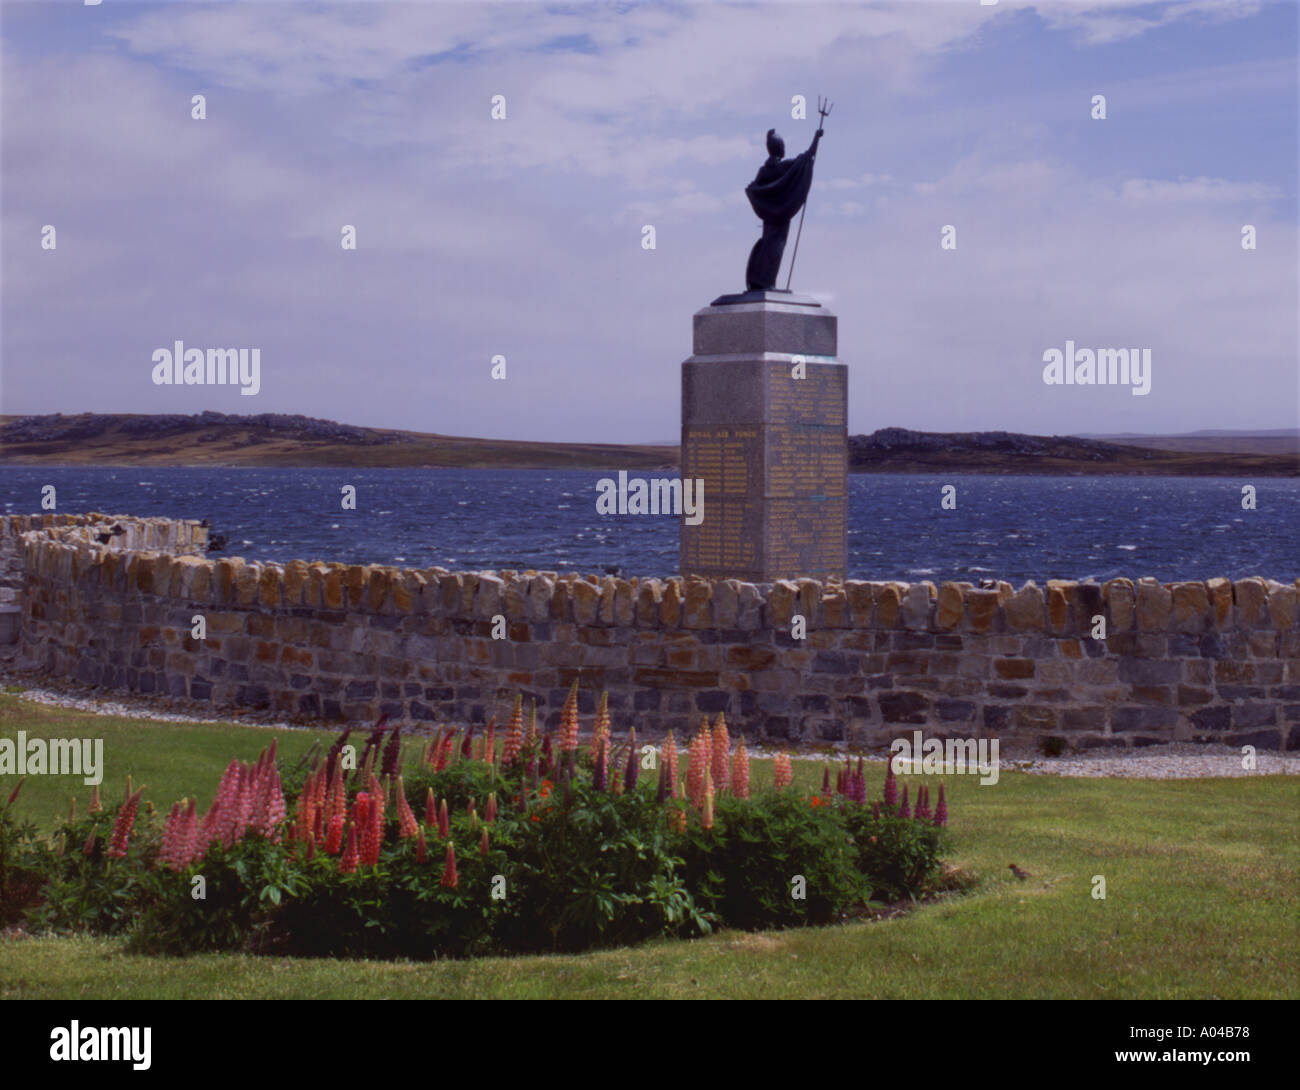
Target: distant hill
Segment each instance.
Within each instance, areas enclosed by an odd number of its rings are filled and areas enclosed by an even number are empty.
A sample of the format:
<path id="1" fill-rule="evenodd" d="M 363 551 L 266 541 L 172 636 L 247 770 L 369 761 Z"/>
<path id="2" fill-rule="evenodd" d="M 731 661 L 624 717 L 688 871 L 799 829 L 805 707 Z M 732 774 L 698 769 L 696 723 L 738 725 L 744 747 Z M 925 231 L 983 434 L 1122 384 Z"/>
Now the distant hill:
<path id="1" fill-rule="evenodd" d="M 198 414 L 58 414 L 22 417 L 0 416 L 0 461 L 9 465 L 298 466 L 517 468 L 570 468 L 656 470 L 676 468 L 679 448 L 671 444 L 626 445 L 478 439 L 356 426 L 291 414 L 237 415 L 209 412 Z M 904 473 L 988 473 L 1300 476 L 1300 454 L 1294 448 L 1232 449 L 1226 445 L 1245 441 L 1242 436 L 1197 436 L 1194 442 L 1223 443 L 1223 448 L 1160 446 L 1159 441 L 1192 443 L 1189 437 L 1138 437 L 1123 443 L 1087 437 L 1046 437 L 1004 432 L 931 433 L 889 428 L 849 438 L 850 469 L 859 472 Z M 1290 442 L 1288 435 L 1266 435 L 1256 439 Z"/>
<path id="2" fill-rule="evenodd" d="M 1257 431 L 1205 430 L 1169 435 L 1120 434 L 1108 435 L 1088 435 L 1082 437 L 1153 449 L 1194 453 L 1211 452 L 1226 452 L 1273 455 L 1300 454 L 1300 428 L 1294 429 L 1274 429 Z"/>

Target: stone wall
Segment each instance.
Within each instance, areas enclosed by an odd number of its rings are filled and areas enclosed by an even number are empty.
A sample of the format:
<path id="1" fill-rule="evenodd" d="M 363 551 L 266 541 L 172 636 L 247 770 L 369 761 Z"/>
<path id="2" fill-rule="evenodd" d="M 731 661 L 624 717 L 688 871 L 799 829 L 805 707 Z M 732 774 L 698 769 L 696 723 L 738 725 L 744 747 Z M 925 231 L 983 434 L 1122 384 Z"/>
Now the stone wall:
<path id="1" fill-rule="evenodd" d="M 505 717 L 517 691 L 537 700 L 541 718 L 553 726 L 570 682 L 578 678 L 584 713 L 605 688 L 617 723 L 650 732 L 693 729 L 702 714 L 725 711 L 730 724 L 752 737 L 879 743 L 920 726 L 930 733 L 1031 743 L 1039 736 L 1060 735 L 1081 748 L 1184 739 L 1300 749 L 1300 637 L 1296 586 L 1258 578 L 1165 584 L 1150 579 L 977 588 L 967 584 L 797 581 L 760 585 L 692 579 L 632 580 L 527 572 L 472 573 L 296 561 L 281 565 L 207 556 L 201 526 L 134 519 L 136 538 L 99 546 L 90 516 L 80 522 L 0 526 L 23 543 L 20 668 L 113 689 L 162 694 L 205 709 L 260 709 L 289 718 L 370 722 L 381 713 L 416 724 Z M 206 639 L 190 635 L 197 615 L 205 617 Z M 791 636 L 796 615 L 805 619 L 806 639 Z M 1091 636 L 1097 615 L 1105 618 L 1106 639 Z"/>

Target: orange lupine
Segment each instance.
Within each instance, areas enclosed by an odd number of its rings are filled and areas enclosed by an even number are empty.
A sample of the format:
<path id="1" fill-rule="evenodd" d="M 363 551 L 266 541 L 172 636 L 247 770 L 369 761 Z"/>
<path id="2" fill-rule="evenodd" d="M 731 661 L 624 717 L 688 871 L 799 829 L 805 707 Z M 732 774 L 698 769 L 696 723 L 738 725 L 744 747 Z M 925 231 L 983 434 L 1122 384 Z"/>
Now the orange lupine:
<path id="1" fill-rule="evenodd" d="M 706 768 L 704 776 L 704 795 L 702 815 L 702 826 L 706 829 L 712 829 L 714 822 L 714 790 L 710 771 Z"/>
<path id="2" fill-rule="evenodd" d="M 747 750 L 746 750 L 743 736 L 739 739 L 732 763 L 731 778 L 731 789 L 733 794 L 742 799 L 749 799 L 749 766 Z"/>
<path id="3" fill-rule="evenodd" d="M 518 693 L 507 729 L 502 755 L 502 764 L 505 768 L 511 765 L 517 760 L 523 745 L 523 726 L 522 695 Z"/>
<path id="4" fill-rule="evenodd" d="M 711 769 L 712 779 L 718 791 L 723 790 L 728 781 L 728 769 L 730 744 L 728 731 L 726 726 L 724 714 L 720 711 L 711 736 Z"/>
<path id="5" fill-rule="evenodd" d="M 578 747 L 578 732 L 579 728 L 578 713 L 578 686 L 576 678 L 571 687 L 561 712 L 559 748 L 564 753 L 575 751 Z"/>

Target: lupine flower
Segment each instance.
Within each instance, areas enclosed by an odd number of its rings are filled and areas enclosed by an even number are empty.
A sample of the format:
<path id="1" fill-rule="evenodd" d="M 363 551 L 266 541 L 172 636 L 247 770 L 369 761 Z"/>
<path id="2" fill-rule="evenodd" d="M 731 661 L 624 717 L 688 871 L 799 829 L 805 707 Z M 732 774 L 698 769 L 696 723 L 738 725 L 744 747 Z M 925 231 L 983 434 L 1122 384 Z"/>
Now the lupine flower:
<path id="1" fill-rule="evenodd" d="M 393 728 L 388 744 L 384 751 L 380 774 L 385 777 L 395 777 L 400 769 L 400 756 L 401 750 L 400 723 Z"/>
<path id="2" fill-rule="evenodd" d="M 621 749 L 611 756 L 610 764 L 613 766 L 610 778 L 610 788 L 613 794 L 617 797 L 623 795 L 625 788 L 625 776 L 620 774 L 618 768 L 619 756 L 622 752 Z M 565 804 L 567 809 L 568 801 L 567 794 Z"/>
<path id="3" fill-rule="evenodd" d="M 886 807 L 896 806 L 898 802 L 898 787 L 893 765 L 893 759 L 892 754 L 887 760 L 887 772 L 884 787 L 883 800 Z"/>
<path id="4" fill-rule="evenodd" d="M 437 809 L 435 797 L 432 788 L 427 788 L 426 795 L 423 824 L 431 826 L 437 822 Z"/>
<path id="5" fill-rule="evenodd" d="M 708 770 L 710 756 L 705 737 L 702 732 L 697 734 L 689 749 L 686 794 L 688 800 L 697 808 L 702 805 L 703 799 L 705 774 Z"/>
<path id="6" fill-rule="evenodd" d="M 873 803 L 873 821 L 880 821 L 880 808 L 881 804 L 878 800 Z"/>
<path id="7" fill-rule="evenodd" d="M 182 803 L 178 801 L 174 803 L 165 822 L 158 857 L 159 863 L 175 870 L 181 870 L 183 865 L 178 865 L 181 828 Z"/>
<path id="8" fill-rule="evenodd" d="M 472 741 L 475 728 L 475 724 L 471 724 L 468 729 L 461 747 L 460 753 L 463 758 L 472 758 L 473 749 L 472 746 Z"/>
<path id="9" fill-rule="evenodd" d="M 914 813 L 915 818 L 922 821 L 929 820 L 932 815 L 929 806 L 929 796 L 928 786 L 922 786 L 918 788 L 918 798 L 916 807 Z"/>
<path id="10" fill-rule="evenodd" d="M 88 856 L 93 854 L 98 831 L 98 825 L 92 825 L 87 838 L 83 846 L 82 851 L 83 855 Z"/>
<path id="11" fill-rule="evenodd" d="M 714 792 L 710 770 L 706 768 L 704 776 L 704 791 L 702 817 L 702 828 L 711 829 L 714 823 Z"/>
<path id="12" fill-rule="evenodd" d="M 345 818 L 343 814 L 334 814 L 329 821 L 325 842 L 325 849 L 328 854 L 333 855 L 338 854 L 342 846 Z"/>
<path id="13" fill-rule="evenodd" d="M 490 849 L 488 829 L 485 824 L 482 830 L 480 842 L 480 855 L 487 855 Z"/>
<path id="14" fill-rule="evenodd" d="M 675 796 L 677 787 L 678 769 L 678 753 L 673 734 L 670 728 L 665 741 L 662 752 L 662 759 L 667 770 L 669 794 Z"/>
<path id="15" fill-rule="evenodd" d="M 830 784 L 830 767 L 829 762 L 824 762 L 823 769 L 823 777 L 821 790 L 823 794 L 829 794 L 831 789 Z"/>
<path id="16" fill-rule="evenodd" d="M 593 789 L 601 791 L 606 790 L 608 777 L 607 759 L 608 743 L 600 737 L 593 773 Z"/>
<path id="17" fill-rule="evenodd" d="M 378 863 L 385 819 L 386 796 L 373 774 L 370 777 L 370 810 L 368 827 L 362 831 L 361 862 L 367 866 L 374 866 Z"/>
<path id="18" fill-rule="evenodd" d="M 399 838 L 405 839 L 417 836 L 418 824 L 406 798 L 404 788 L 403 777 L 399 775 L 396 782 L 396 793 L 399 828 Z"/>
<path id="19" fill-rule="evenodd" d="M 417 845 L 416 862 L 422 864 L 427 862 L 427 849 L 425 836 L 423 826 L 417 827 Z"/>
<path id="20" fill-rule="evenodd" d="M 901 817 L 908 818 L 911 816 L 908 800 L 908 784 L 903 786 L 902 798 L 899 812 Z"/>
<path id="21" fill-rule="evenodd" d="M 933 820 L 934 825 L 939 826 L 947 826 L 948 810 L 945 797 L 944 786 L 941 782 L 939 788 L 939 792 L 937 805 L 934 813 Z"/>
<path id="22" fill-rule="evenodd" d="M 749 763 L 743 735 L 738 742 L 732 763 L 731 789 L 733 794 L 740 799 L 749 799 Z"/>
<path id="23" fill-rule="evenodd" d="M 792 784 L 793 780 L 793 773 L 791 759 L 788 753 L 781 752 L 774 758 L 774 787 L 779 791 Z"/>
<path id="24" fill-rule="evenodd" d="M 724 713 L 719 711 L 712 734 L 711 743 L 711 759 L 710 768 L 712 780 L 715 786 L 715 791 L 723 791 L 728 781 L 728 771 L 730 752 L 730 741 Z"/>
<path id="25" fill-rule="evenodd" d="M 530 700 L 530 708 L 528 728 L 525 736 L 524 743 L 525 748 L 536 748 L 538 741 L 538 735 L 536 709 L 536 699 Z"/>
<path id="26" fill-rule="evenodd" d="M 523 727 L 522 694 L 517 694 L 511 717 L 507 729 L 502 754 L 502 767 L 509 767 L 517 761 L 523 745 Z"/>
<path id="27" fill-rule="evenodd" d="M 624 773 L 624 788 L 629 793 L 635 790 L 638 781 L 639 771 L 639 763 L 636 745 L 635 727 L 629 729 L 628 752 L 627 761 Z"/>
<path id="28" fill-rule="evenodd" d="M 448 841 L 444 872 L 440 884 L 445 887 L 454 888 L 458 885 L 458 878 L 454 847 L 454 842 Z"/>
<path id="29" fill-rule="evenodd" d="M 133 828 L 141 796 L 144 789 L 140 788 L 127 798 L 120 809 L 111 834 L 107 854 L 112 857 L 119 858 L 125 857 Z"/>
<path id="30" fill-rule="evenodd" d="M 844 777 L 843 771 L 837 769 L 835 791 L 836 795 L 842 795 L 846 793 Z M 823 789 L 829 798 L 829 782 L 824 782 Z"/>
<path id="31" fill-rule="evenodd" d="M 579 728 L 578 711 L 578 686 L 576 678 L 572 684 L 568 695 L 562 708 L 561 715 L 559 745 L 560 752 L 565 754 L 574 751 L 578 748 L 578 732 Z"/>
<path id="32" fill-rule="evenodd" d="M 484 821 L 488 824 L 494 824 L 496 820 L 498 812 L 497 800 L 495 792 L 489 793 L 485 807 Z"/>
<path id="33" fill-rule="evenodd" d="M 546 731 L 543 736 L 542 740 L 539 767 L 542 774 L 547 775 L 552 771 L 553 765 L 553 752 L 552 739 L 550 731 Z"/>
<path id="34" fill-rule="evenodd" d="M 593 725 L 591 740 L 589 744 L 589 754 L 594 762 L 598 754 L 602 738 L 610 729 L 611 722 L 608 711 L 608 696 L 607 691 L 602 691 L 598 704 Z"/>
<path id="35" fill-rule="evenodd" d="M 865 780 L 862 775 L 855 773 L 851 778 L 851 785 L 850 796 L 854 802 L 860 805 L 865 805 L 866 799 L 866 789 Z"/>
<path id="36" fill-rule="evenodd" d="M 6 804 L 6 809 L 15 802 L 27 777 L 25 775 L 19 779 L 17 784 L 9 795 Z"/>
<path id="37" fill-rule="evenodd" d="M 354 873 L 358 870 L 359 854 L 357 840 L 357 833 L 355 824 L 349 824 L 347 835 L 347 844 L 340 861 L 339 869 L 340 873 Z"/>
<path id="38" fill-rule="evenodd" d="M 440 839 L 445 839 L 449 837 L 449 817 L 446 797 L 440 801 L 438 815 L 438 831 Z"/>
<path id="39" fill-rule="evenodd" d="M 88 809 L 88 813 L 98 813 L 103 811 L 103 807 L 100 798 L 99 787 L 96 783 L 92 788 L 91 800 Z"/>
<path id="40" fill-rule="evenodd" d="M 346 789 L 343 781 L 341 768 L 336 767 L 330 781 L 329 790 L 329 796 L 326 811 L 326 821 L 336 815 L 344 815 L 346 811 Z"/>

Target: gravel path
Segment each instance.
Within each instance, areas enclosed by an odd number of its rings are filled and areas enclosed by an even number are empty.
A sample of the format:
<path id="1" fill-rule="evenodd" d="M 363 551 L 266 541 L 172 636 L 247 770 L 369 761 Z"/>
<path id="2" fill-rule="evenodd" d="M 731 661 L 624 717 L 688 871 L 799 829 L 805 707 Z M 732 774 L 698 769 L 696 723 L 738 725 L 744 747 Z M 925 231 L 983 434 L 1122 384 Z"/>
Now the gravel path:
<path id="1" fill-rule="evenodd" d="M 1255 770 L 1243 769 L 1241 750 L 1220 744 L 1171 743 L 1134 749 L 1108 751 L 1104 755 L 1088 754 L 1047 758 L 1004 752 L 1000 754 L 1000 770 L 1072 777 L 1121 777 L 1166 779 L 1264 775 L 1271 774 L 1300 775 L 1300 753 L 1257 752 Z M 170 699 L 118 695 L 110 699 L 86 689 L 73 686 L 54 688 L 29 685 L 28 681 L 0 672 L 0 687 L 22 687 L 15 695 L 24 700 L 96 714 L 165 722 L 215 723 L 285 730 L 301 729 L 301 725 L 251 713 L 218 717 L 201 712 L 187 712 Z M 841 745 L 791 753 L 792 758 L 817 761 L 842 759 L 846 749 Z M 762 758 L 774 756 L 779 750 L 758 743 L 750 747 L 751 756 Z M 864 758 L 870 763 L 884 765 L 884 754 Z"/>

